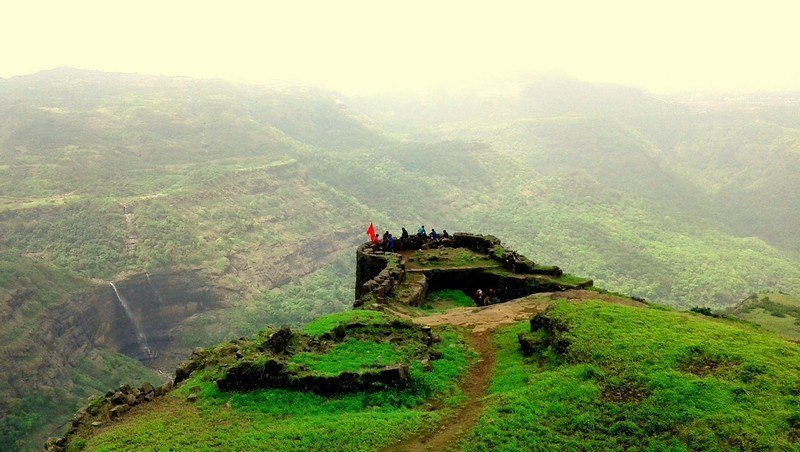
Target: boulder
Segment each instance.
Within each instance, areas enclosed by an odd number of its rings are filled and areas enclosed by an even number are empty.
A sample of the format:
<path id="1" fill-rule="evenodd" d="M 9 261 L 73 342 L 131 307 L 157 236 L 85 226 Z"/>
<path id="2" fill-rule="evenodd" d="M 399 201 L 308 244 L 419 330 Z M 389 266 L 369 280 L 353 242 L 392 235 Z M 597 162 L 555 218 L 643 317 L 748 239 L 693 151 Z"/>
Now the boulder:
<path id="1" fill-rule="evenodd" d="M 79 426 L 86 418 L 87 420 L 87 412 L 83 410 L 81 410 L 76 413 L 73 417 L 72 422 L 72 426 L 75 427 Z"/>
<path id="2" fill-rule="evenodd" d="M 283 354 L 287 349 L 293 336 L 290 328 L 286 325 L 284 325 L 276 332 L 270 335 L 268 339 L 264 342 L 263 346 L 276 354 Z"/>
<path id="3" fill-rule="evenodd" d="M 151 383 L 147 382 L 145 382 L 141 387 L 141 392 L 145 394 L 149 393 L 154 392 L 155 388 L 154 387 Z"/>
<path id="4" fill-rule="evenodd" d="M 66 450 L 67 441 L 65 437 L 57 438 L 51 438 L 53 437 L 47 439 L 44 449 L 47 451 L 61 451 Z"/>
<path id="5" fill-rule="evenodd" d="M 379 372 L 378 382 L 388 385 L 395 385 L 406 382 L 408 379 L 408 366 L 403 364 L 396 364 L 398 365 L 388 366 L 380 369 Z"/>
<path id="6" fill-rule="evenodd" d="M 199 368 L 199 364 L 195 359 L 190 359 L 179 364 L 176 368 L 175 377 L 174 381 L 177 383 L 186 380 L 191 374 L 195 369 Z"/>
<path id="7" fill-rule="evenodd" d="M 112 404 L 117 405 L 123 404 L 125 401 L 125 395 L 122 391 L 117 391 L 111 396 L 110 401 Z"/>
<path id="8" fill-rule="evenodd" d="M 119 418 L 122 415 L 130 410 L 130 406 L 124 404 L 122 405 L 118 405 L 112 408 L 109 412 L 109 418 L 112 420 Z"/>
<path id="9" fill-rule="evenodd" d="M 332 335 L 333 339 L 339 342 L 343 341 L 346 335 L 346 328 L 344 324 L 338 324 L 332 331 Z"/>

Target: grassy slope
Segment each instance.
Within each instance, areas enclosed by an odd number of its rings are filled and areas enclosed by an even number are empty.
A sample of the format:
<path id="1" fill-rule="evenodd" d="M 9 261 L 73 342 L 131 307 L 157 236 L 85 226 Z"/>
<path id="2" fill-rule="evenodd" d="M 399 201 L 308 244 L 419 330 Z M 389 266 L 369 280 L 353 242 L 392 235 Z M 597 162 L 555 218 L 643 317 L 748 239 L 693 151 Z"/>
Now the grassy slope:
<path id="1" fill-rule="evenodd" d="M 560 357 L 548 350 L 539 357 L 523 358 L 515 335 L 530 329 L 527 321 L 500 331 L 494 337 L 499 359 L 490 390 L 493 395 L 483 416 L 462 445 L 466 450 L 545 450 L 573 448 L 731 449 L 797 449 L 800 436 L 800 407 L 797 402 L 800 391 L 800 351 L 797 346 L 746 324 L 653 308 L 635 308 L 591 302 L 572 304 L 558 302 L 555 308 L 557 316 L 569 322 L 572 343 L 566 356 Z"/>
<path id="2" fill-rule="evenodd" d="M 407 388 L 355 393 L 328 397 L 306 392 L 273 389 L 226 393 L 218 391 L 212 383 L 202 381 L 201 375 L 194 376 L 179 389 L 137 416 L 130 416 L 108 428 L 103 428 L 85 444 L 93 450 L 117 450 L 121 448 L 139 448 L 180 449 L 188 447 L 200 449 L 214 448 L 248 450 L 303 450 L 323 448 L 333 450 L 372 450 L 392 444 L 409 433 L 427 428 L 460 401 L 460 392 L 455 384 L 457 377 L 464 371 L 471 354 L 455 331 L 442 331 L 442 342 L 436 346 L 443 354 L 442 359 L 433 361 L 433 372 L 424 372 L 419 361 L 411 364 L 411 384 Z M 381 316 L 377 313 L 355 311 L 321 317 L 307 326 L 306 331 L 316 334 L 328 331 L 341 321 L 356 320 L 366 323 Z M 192 405 L 184 400 L 194 387 L 199 388 L 199 400 Z M 389 344 L 378 343 L 376 349 L 364 350 L 365 342 L 358 347 L 362 354 L 373 355 Z M 348 364 L 332 358 L 330 362 L 313 364 L 337 368 Z M 439 409 L 431 411 L 427 402 L 435 401 Z M 340 347 L 349 349 L 353 344 L 345 341 Z"/>
<path id="3" fill-rule="evenodd" d="M 800 342 L 800 297 L 793 296 L 781 293 L 770 292 L 756 295 L 749 297 L 739 305 L 728 311 L 735 316 L 759 325 L 765 329 L 776 333 L 796 342 Z"/>

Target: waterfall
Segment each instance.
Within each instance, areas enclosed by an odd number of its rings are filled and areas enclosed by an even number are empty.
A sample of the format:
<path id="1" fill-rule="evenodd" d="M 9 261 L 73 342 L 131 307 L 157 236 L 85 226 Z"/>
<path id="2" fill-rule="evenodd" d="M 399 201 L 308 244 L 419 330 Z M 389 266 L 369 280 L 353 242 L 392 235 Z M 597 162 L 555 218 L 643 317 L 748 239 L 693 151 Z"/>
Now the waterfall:
<path id="1" fill-rule="evenodd" d="M 158 354 L 152 350 L 147 343 L 147 339 L 146 336 L 135 319 L 132 311 L 126 299 L 122 295 L 113 282 L 110 283 L 116 295 L 118 302 L 123 308 L 132 325 L 134 326 L 137 338 L 137 342 L 146 359 L 154 359 Z"/>

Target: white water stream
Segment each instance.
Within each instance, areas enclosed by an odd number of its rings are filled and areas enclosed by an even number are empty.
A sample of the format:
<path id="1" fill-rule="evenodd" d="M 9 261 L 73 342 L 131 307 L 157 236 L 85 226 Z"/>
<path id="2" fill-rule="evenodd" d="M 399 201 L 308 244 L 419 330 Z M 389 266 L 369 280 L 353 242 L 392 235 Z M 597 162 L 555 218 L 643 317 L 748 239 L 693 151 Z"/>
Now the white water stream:
<path id="1" fill-rule="evenodd" d="M 140 348 L 147 359 L 154 359 L 158 354 L 150 348 L 147 342 L 147 338 L 134 317 L 131 309 L 127 301 L 112 281 L 110 284 L 116 295 L 118 301 L 123 308 L 126 314 L 136 331 L 137 341 Z"/>

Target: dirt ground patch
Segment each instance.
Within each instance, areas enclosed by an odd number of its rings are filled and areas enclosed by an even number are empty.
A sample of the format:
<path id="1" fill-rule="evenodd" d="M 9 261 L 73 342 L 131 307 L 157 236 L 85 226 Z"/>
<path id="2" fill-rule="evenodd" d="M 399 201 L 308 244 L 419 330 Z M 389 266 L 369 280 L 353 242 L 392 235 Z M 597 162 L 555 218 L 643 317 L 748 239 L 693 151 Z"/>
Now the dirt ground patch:
<path id="1" fill-rule="evenodd" d="M 458 308 L 452 309 L 444 313 L 421 317 L 410 318 L 413 322 L 429 326 L 452 325 L 462 326 L 476 333 L 480 333 L 493 330 L 499 327 L 530 319 L 532 315 L 543 311 L 550 305 L 552 300 L 563 299 L 573 302 L 579 302 L 589 300 L 596 300 L 611 303 L 637 307 L 645 307 L 644 303 L 614 295 L 585 290 L 570 290 L 562 292 L 554 292 L 540 293 L 502 303 L 481 307 Z"/>
<path id="2" fill-rule="evenodd" d="M 600 397 L 602 400 L 614 403 L 632 403 L 639 402 L 650 395 L 650 391 L 645 387 L 634 382 L 626 382 L 626 383 L 611 385 L 603 385 Z"/>
<path id="3" fill-rule="evenodd" d="M 742 364 L 737 360 L 718 357 L 708 356 L 701 352 L 697 352 L 685 357 L 678 362 L 678 370 L 702 377 L 719 374 L 734 368 Z"/>
<path id="4" fill-rule="evenodd" d="M 454 308 L 444 313 L 421 317 L 412 318 L 412 322 L 429 326 L 454 325 L 465 327 L 475 333 L 482 333 L 493 330 L 501 326 L 508 325 L 529 319 L 534 314 L 545 310 L 550 302 L 548 298 L 538 295 L 521 298 L 513 301 L 482 307 Z"/>

